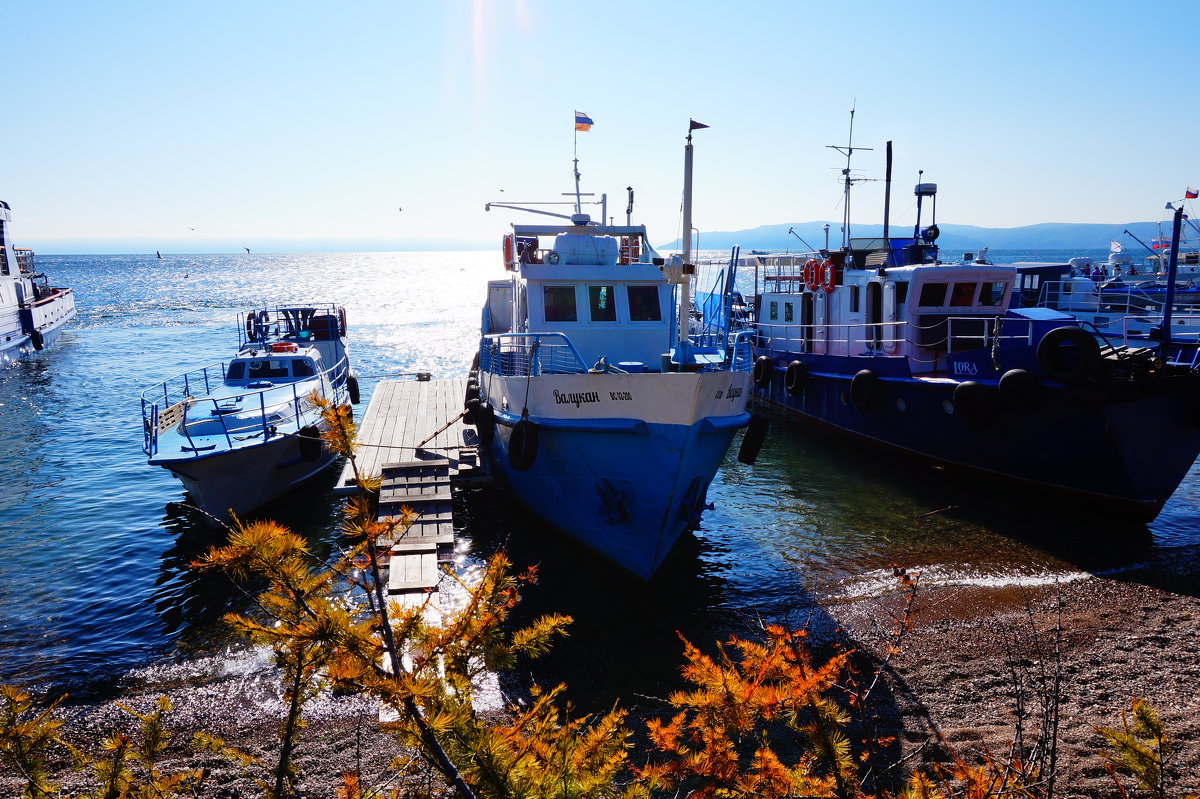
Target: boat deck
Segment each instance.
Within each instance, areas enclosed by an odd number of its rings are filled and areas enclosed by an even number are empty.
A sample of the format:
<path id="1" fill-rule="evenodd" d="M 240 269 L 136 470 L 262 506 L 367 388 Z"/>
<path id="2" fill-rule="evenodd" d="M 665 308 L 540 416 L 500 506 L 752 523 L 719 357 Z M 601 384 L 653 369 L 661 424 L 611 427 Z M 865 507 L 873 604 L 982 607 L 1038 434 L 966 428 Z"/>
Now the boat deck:
<path id="1" fill-rule="evenodd" d="M 452 487 L 487 482 L 479 463 L 475 428 L 461 419 L 467 382 L 466 378 L 438 380 L 389 380 L 377 384 L 358 429 L 357 465 L 363 474 L 382 477 L 377 519 L 384 522 L 401 517 L 404 506 L 417 514 L 410 527 L 397 535 L 381 537 L 377 544 L 388 551 L 388 597 L 407 605 L 429 602 L 432 608 L 439 607 L 436 595 L 442 574 L 439 563 L 451 560 L 454 548 Z M 346 462 L 334 491 L 347 496 L 357 491 L 352 465 Z"/>

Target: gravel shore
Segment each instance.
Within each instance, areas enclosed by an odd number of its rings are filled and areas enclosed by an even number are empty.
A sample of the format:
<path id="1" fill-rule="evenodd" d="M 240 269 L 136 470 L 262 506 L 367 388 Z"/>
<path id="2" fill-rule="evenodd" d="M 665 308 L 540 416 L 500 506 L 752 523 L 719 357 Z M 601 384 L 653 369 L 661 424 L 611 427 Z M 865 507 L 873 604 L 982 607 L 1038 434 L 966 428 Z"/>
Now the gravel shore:
<path id="1" fill-rule="evenodd" d="M 883 704 L 890 709 L 905 751 L 915 764 L 933 752 L 928 743 L 939 735 L 965 759 L 984 749 L 1001 758 L 1008 753 L 1015 729 L 1014 685 L 1024 682 L 1028 704 L 1035 706 L 1039 673 L 1053 673 L 1054 660 L 1060 659 L 1063 697 L 1060 714 L 1057 797 L 1109 797 L 1117 794 L 1097 752 L 1102 744 L 1095 727 L 1118 726 L 1133 697 L 1147 698 L 1156 707 L 1179 748 L 1174 763 L 1180 777 L 1175 794 L 1200 790 L 1200 660 L 1194 643 L 1200 639 L 1200 599 L 1129 582 L 1090 576 L 1070 583 L 1030 588 L 922 588 L 901 653 L 890 662 Z M 140 710 L 150 709 L 156 696 L 166 693 L 175 705 L 169 724 L 176 732 L 167 767 L 189 765 L 211 769 L 206 797 L 237 797 L 254 793 L 253 778 L 215 756 L 190 754 L 190 731 L 205 729 L 271 762 L 282 709 L 270 670 L 248 669 L 197 685 L 182 678 L 175 686 L 157 680 L 145 690 L 131 684 L 117 701 Z M 342 771 L 357 767 L 367 774 L 381 774 L 397 754 L 390 738 L 376 730 L 376 709 L 358 699 L 322 698 L 309 709 L 309 724 L 298 754 L 305 796 L 328 796 Z M 835 605 L 828 610 L 863 654 L 881 658 L 892 638 L 892 616 L 902 599 L 897 597 Z M 98 740 L 102 734 L 131 722 L 113 701 L 72 707 L 66 711 L 68 736 L 77 741 Z M 9 795 L 19 783 L 14 774 L 0 774 L 0 794 Z M 60 781 L 69 786 L 82 781 L 65 774 Z"/>

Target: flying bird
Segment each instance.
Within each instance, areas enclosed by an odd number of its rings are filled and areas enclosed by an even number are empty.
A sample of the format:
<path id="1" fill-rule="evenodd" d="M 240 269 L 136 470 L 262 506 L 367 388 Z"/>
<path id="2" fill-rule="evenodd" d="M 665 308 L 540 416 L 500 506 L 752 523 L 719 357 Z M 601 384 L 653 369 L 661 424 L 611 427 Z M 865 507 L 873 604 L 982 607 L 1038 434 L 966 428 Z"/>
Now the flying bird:
<path id="1" fill-rule="evenodd" d="M 250 248 L 246 247 L 244 247 L 245 250 L 247 254 L 250 254 Z"/>

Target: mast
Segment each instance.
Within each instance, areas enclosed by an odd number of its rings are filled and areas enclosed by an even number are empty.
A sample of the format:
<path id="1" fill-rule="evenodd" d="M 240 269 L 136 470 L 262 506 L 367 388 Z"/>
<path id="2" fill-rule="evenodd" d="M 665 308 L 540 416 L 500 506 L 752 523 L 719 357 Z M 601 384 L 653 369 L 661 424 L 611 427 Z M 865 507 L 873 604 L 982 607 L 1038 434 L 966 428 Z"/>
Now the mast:
<path id="1" fill-rule="evenodd" d="M 1177 257 L 1182 225 L 1183 209 L 1182 205 L 1174 210 L 1171 245 L 1168 261 L 1167 278 L 1167 286 L 1161 325 L 1161 345 L 1170 343 L 1171 335 L 1172 309 L 1175 291 L 1175 281 L 1177 273 Z"/>
<path id="2" fill-rule="evenodd" d="M 689 119 L 689 131 L 686 138 L 684 168 L 683 206 L 682 215 L 682 246 L 683 274 L 680 286 L 680 298 L 678 314 L 678 342 L 680 363 L 684 362 L 684 350 L 688 341 L 691 301 L 690 297 L 691 279 L 691 255 L 693 150 L 692 133 L 697 123 Z"/>
<path id="3" fill-rule="evenodd" d="M 883 220 L 883 234 L 884 246 L 888 248 L 890 255 L 889 223 L 890 215 L 890 195 L 892 179 L 892 166 L 893 162 L 892 147 L 892 141 L 889 140 L 886 144 L 885 198 Z"/>
<path id="4" fill-rule="evenodd" d="M 843 250 L 849 249 L 850 232 L 850 197 L 853 180 L 850 167 L 852 153 L 856 150 L 870 150 L 874 148 L 856 148 L 852 146 L 854 117 L 856 109 L 852 107 L 850 114 L 850 126 L 848 142 L 845 147 L 837 145 L 828 145 L 827 147 L 833 149 L 846 156 L 846 167 L 842 170 L 844 187 L 844 212 L 842 230 L 843 234 L 842 241 Z"/>

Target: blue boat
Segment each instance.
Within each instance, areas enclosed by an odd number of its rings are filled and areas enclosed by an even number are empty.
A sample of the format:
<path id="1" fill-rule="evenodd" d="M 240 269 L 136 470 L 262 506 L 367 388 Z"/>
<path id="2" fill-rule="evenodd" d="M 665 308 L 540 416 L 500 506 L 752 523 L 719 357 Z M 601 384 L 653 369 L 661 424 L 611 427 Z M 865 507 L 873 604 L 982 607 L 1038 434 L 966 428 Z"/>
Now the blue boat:
<path id="1" fill-rule="evenodd" d="M 517 225 L 503 239 L 504 279 L 489 281 L 477 365 L 468 384 L 468 420 L 475 422 L 492 470 L 524 505 L 572 538 L 638 578 L 649 579 L 661 565 L 681 534 L 700 520 L 709 486 L 737 431 L 747 425 L 751 359 L 749 331 L 733 334 L 728 325 L 733 267 L 712 284 L 695 274 L 689 242 L 681 255 L 662 259 L 650 246 L 644 226 L 597 223 L 584 213 L 577 174 L 572 215 L 522 208 L 565 220 L 557 224 Z M 690 230 L 691 135 L 685 153 L 684 230 Z M 518 208 L 502 202 L 487 207 Z"/>
<path id="2" fill-rule="evenodd" d="M 232 513 L 242 517 L 322 471 L 335 457 L 321 445 L 321 416 L 311 399 L 314 394 L 339 405 L 359 401 L 357 380 L 351 373 L 346 344 L 346 317 L 344 309 L 332 304 L 305 304 L 253 310 L 238 318 L 238 350 L 230 360 L 190 371 L 149 388 L 141 396 L 145 451 L 150 465 L 165 468 L 181 480 L 194 502 L 215 521 L 226 521 Z"/>
<path id="3" fill-rule="evenodd" d="M 0 200 L 0 364 L 9 363 L 14 359 L 42 349 L 52 344 L 66 324 L 76 316 L 75 300 L 72 288 L 51 287 L 46 276 L 36 271 L 34 254 L 32 250 L 13 247 L 10 242 L 8 226 L 11 221 L 11 209 L 6 202 Z"/>
<path id="4" fill-rule="evenodd" d="M 921 204 L 936 197 L 936 184 L 916 185 L 917 222 L 910 237 L 890 237 L 886 211 L 883 238 L 858 240 L 847 235 L 840 250 L 758 259 L 766 278 L 756 300 L 755 399 L 783 414 L 947 466 L 1079 498 L 1152 520 L 1187 473 L 1200 450 L 1200 378 L 1192 363 L 1165 363 L 1160 347 L 1114 345 L 1067 313 L 1047 308 L 1010 307 L 1018 273 L 1014 267 L 969 261 L 942 263 L 938 256 L 936 219 L 927 227 L 921 227 Z"/>

